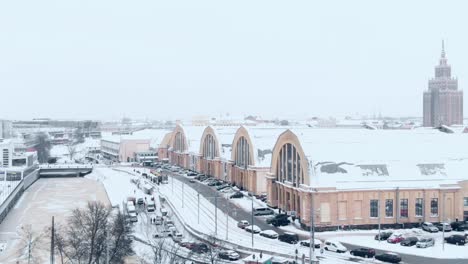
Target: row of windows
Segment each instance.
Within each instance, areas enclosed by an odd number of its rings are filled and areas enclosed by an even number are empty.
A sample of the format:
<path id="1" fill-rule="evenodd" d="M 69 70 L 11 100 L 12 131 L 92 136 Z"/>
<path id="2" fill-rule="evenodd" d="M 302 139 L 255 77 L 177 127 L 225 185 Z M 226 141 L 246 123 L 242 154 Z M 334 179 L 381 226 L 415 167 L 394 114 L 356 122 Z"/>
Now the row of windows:
<path id="1" fill-rule="evenodd" d="M 408 218 L 409 214 L 408 199 L 400 199 L 400 210 L 399 214 L 400 218 Z M 390 217 L 388 218 L 394 217 L 394 199 L 385 199 L 385 217 Z M 416 198 L 415 200 L 414 215 L 417 217 L 422 217 L 423 213 L 424 203 L 423 198 Z M 379 217 L 379 200 L 370 200 L 370 217 L 375 218 Z M 431 216 L 438 216 L 439 212 L 438 203 L 438 198 L 432 198 L 430 201 L 430 212 Z"/>
<path id="2" fill-rule="evenodd" d="M 280 182 L 289 181 L 295 186 L 299 186 L 299 184 L 304 184 L 304 174 L 303 170 L 301 166 L 301 158 L 298 152 L 292 144 L 288 143 L 283 145 L 279 153 L 276 171 L 277 171 L 277 177 Z"/>
<path id="3" fill-rule="evenodd" d="M 177 132 L 175 136 L 174 149 L 174 151 L 179 152 L 184 152 L 185 150 L 185 143 L 183 135 L 181 132 Z"/>
<path id="4" fill-rule="evenodd" d="M 216 145 L 216 142 L 214 138 L 211 134 L 208 134 L 205 138 L 203 145 L 203 157 L 207 158 L 208 159 L 213 159 L 218 156 Z"/>
<path id="5" fill-rule="evenodd" d="M 249 164 L 250 165 L 251 165 L 250 156 L 250 147 L 245 137 L 240 137 L 240 138 L 237 143 L 236 153 L 235 160 L 235 164 L 240 167 L 247 168 Z"/>

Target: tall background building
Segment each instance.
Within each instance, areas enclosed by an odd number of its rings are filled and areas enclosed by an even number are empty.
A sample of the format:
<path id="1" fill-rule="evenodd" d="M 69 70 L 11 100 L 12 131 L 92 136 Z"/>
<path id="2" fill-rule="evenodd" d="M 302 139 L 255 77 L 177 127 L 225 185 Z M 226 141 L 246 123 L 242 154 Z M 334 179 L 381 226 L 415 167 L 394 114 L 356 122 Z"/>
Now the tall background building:
<path id="1" fill-rule="evenodd" d="M 428 90 L 424 92 L 423 99 L 423 125 L 429 127 L 444 125 L 462 124 L 463 120 L 463 91 L 458 91 L 458 79 L 451 77 L 451 66 L 447 64 L 446 53 L 445 54 L 444 42 L 442 42 L 442 48 L 441 57 L 438 64 L 435 68 L 435 77 L 428 81 Z"/>

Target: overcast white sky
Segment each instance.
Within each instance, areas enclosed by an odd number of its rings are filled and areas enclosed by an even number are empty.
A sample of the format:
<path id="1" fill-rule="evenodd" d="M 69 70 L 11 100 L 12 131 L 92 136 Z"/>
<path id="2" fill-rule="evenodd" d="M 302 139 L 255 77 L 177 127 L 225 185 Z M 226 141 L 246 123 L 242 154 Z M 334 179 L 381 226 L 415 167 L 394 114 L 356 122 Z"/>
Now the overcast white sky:
<path id="1" fill-rule="evenodd" d="M 158 1 L 154 0 L 126 1 L 115 0 L 65 1 L 26 1 L 17 0 L 0 2 L 0 102 L 2 106 L 0 118 L 27 119 L 38 117 L 65 118 L 119 118 L 125 115 L 136 118 L 189 118 L 194 115 L 215 115 L 230 113 L 235 116 L 255 114 L 267 117 L 301 117 L 380 113 L 395 116 L 422 116 L 422 95 L 440 55 L 441 40 L 445 38 L 447 55 L 453 74 L 459 78 L 459 88 L 464 89 L 468 79 L 468 41 L 466 29 L 468 22 L 466 1 L 391 1 L 330 1 L 216 0 Z"/>

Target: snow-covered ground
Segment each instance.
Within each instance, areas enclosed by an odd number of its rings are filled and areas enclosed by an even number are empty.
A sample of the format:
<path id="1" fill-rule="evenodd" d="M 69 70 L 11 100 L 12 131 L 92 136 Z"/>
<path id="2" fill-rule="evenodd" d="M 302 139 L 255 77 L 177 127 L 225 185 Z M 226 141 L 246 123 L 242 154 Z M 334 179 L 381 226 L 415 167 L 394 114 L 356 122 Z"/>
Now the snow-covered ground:
<path id="1" fill-rule="evenodd" d="M 234 249 L 241 252 L 251 249 L 252 245 L 252 234 L 244 230 L 237 227 L 238 222 L 218 209 L 216 214 L 215 206 L 200 194 L 200 214 L 198 219 L 198 202 L 197 192 L 192 188 L 176 179 L 170 178 L 168 184 L 162 184 L 157 187 L 158 192 L 165 196 L 170 203 L 172 203 L 173 207 L 181 217 L 184 222 L 183 224 L 201 235 L 213 235 Z M 281 242 L 275 239 L 269 239 L 256 234 L 254 236 L 254 249 L 266 252 L 272 252 L 276 254 L 289 255 L 291 259 L 295 256 L 296 248 L 299 258 L 304 254 L 307 258 L 309 255 L 309 248 L 298 245 L 300 244 L 293 245 Z M 317 249 L 316 254 L 324 258 L 320 262 L 325 264 L 332 263 L 351 263 L 349 253 L 340 254 L 329 252 L 324 252 L 323 255 Z M 245 198 L 242 203 L 246 204 L 247 200 L 249 209 L 251 206 L 250 198 Z M 230 214 L 236 214 L 237 207 L 229 208 Z M 133 168 L 119 168 L 127 171 L 133 174 Z M 373 263 L 369 260 L 361 260 L 365 263 Z M 141 173 L 145 170 L 140 169 Z M 215 220 L 215 219 L 217 219 L 217 226 Z M 213 197 L 208 199 L 215 199 Z"/>
<path id="2" fill-rule="evenodd" d="M 433 237 L 435 241 L 435 246 L 427 248 L 416 248 L 415 246 L 409 247 L 402 246 L 398 244 L 392 244 L 385 241 L 380 242 L 374 239 L 376 232 L 372 234 L 359 234 L 355 232 L 356 234 L 336 235 L 334 239 L 344 243 L 356 245 L 395 252 L 399 253 L 415 255 L 427 257 L 449 259 L 468 258 L 468 245 L 462 246 L 458 246 L 446 243 L 443 248 L 443 242 L 442 233 L 428 233 L 421 231 L 413 234 L 410 230 L 406 230 L 406 233 L 410 234 L 412 233 L 412 236 L 425 237 Z M 461 232 L 449 232 L 444 234 L 447 237 L 454 234 L 465 234 Z M 403 229 L 399 232 L 405 233 Z"/>
<path id="3" fill-rule="evenodd" d="M 90 148 L 94 148 L 99 147 L 100 144 L 99 139 L 87 138 L 85 138 L 84 142 L 73 146 L 75 149 L 76 154 L 75 152 L 73 159 L 75 160 L 79 160 L 84 159 L 85 156 Z M 51 149 L 50 154 L 52 157 L 57 157 L 57 163 L 66 163 L 75 162 L 70 159 L 70 153 L 68 145 L 58 144 L 60 145 L 53 145 Z"/>

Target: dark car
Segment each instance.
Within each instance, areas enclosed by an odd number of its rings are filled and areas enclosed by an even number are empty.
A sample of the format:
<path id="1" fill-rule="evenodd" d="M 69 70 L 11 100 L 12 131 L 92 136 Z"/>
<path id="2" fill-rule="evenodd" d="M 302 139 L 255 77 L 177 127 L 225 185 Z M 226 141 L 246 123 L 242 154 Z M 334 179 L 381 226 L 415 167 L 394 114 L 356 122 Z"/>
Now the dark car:
<path id="1" fill-rule="evenodd" d="M 220 186 L 224 184 L 222 181 L 219 181 L 215 180 L 213 181 L 209 183 L 208 182 L 208 186 Z"/>
<path id="2" fill-rule="evenodd" d="M 143 198 L 139 198 L 137 201 L 138 206 L 139 205 L 143 205 L 144 203 L 144 199 Z"/>
<path id="3" fill-rule="evenodd" d="M 188 171 L 187 176 L 195 176 L 198 174 L 195 172 L 191 172 L 193 171 L 189 172 Z"/>
<path id="4" fill-rule="evenodd" d="M 288 218 L 289 216 L 285 214 L 279 214 L 267 219 L 266 222 L 267 224 L 271 224 L 276 227 L 281 226 L 285 226 L 289 224 L 290 222 Z"/>
<path id="5" fill-rule="evenodd" d="M 464 231 L 468 229 L 467 225 L 462 222 L 453 222 L 449 225 L 451 225 L 452 230 L 457 231 Z"/>
<path id="6" fill-rule="evenodd" d="M 285 233 L 278 236 L 278 240 L 286 243 L 295 244 L 299 241 L 299 239 L 298 235 L 293 233 L 287 232 L 285 232 Z"/>
<path id="7" fill-rule="evenodd" d="M 388 231 L 382 231 L 384 232 L 380 232 L 380 240 L 383 241 L 388 239 L 393 233 L 394 232 Z M 376 234 L 374 238 L 375 240 L 379 240 L 379 234 Z"/>
<path id="8" fill-rule="evenodd" d="M 237 192 L 233 194 L 229 197 L 232 199 L 235 198 L 243 198 L 244 197 L 243 193 L 239 192 Z"/>
<path id="9" fill-rule="evenodd" d="M 448 243 L 458 245 L 465 245 L 466 242 L 465 237 L 466 236 L 460 235 L 452 235 L 450 236 L 445 238 L 445 241 Z"/>
<path id="10" fill-rule="evenodd" d="M 402 242 L 401 240 L 400 245 L 405 246 L 412 246 L 416 245 L 417 241 L 418 243 L 418 238 L 416 237 L 409 237 L 405 238 Z"/>
<path id="11" fill-rule="evenodd" d="M 232 187 L 228 184 L 224 184 L 222 185 L 221 185 L 217 187 L 216 186 L 216 190 L 220 191 L 227 188 Z"/>
<path id="12" fill-rule="evenodd" d="M 376 259 L 380 261 L 391 263 L 397 263 L 401 262 L 402 259 L 401 258 L 398 254 L 392 253 L 385 253 L 377 255 L 376 254 L 375 259 Z"/>
<path id="13" fill-rule="evenodd" d="M 192 246 L 191 250 L 197 253 L 205 253 L 209 251 L 208 246 L 206 244 L 202 243 L 197 243 Z"/>
<path id="14" fill-rule="evenodd" d="M 354 256 L 357 256 L 367 258 L 373 258 L 375 255 L 375 250 L 370 248 L 358 248 L 350 251 L 350 254 Z"/>
<path id="15" fill-rule="evenodd" d="M 218 253 L 218 257 L 222 259 L 233 261 L 237 260 L 241 257 L 240 256 L 237 252 L 230 250 L 223 250 L 225 251 L 221 251 Z"/>

